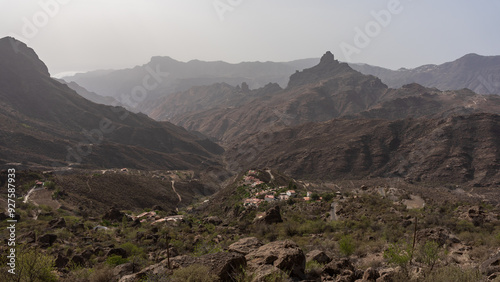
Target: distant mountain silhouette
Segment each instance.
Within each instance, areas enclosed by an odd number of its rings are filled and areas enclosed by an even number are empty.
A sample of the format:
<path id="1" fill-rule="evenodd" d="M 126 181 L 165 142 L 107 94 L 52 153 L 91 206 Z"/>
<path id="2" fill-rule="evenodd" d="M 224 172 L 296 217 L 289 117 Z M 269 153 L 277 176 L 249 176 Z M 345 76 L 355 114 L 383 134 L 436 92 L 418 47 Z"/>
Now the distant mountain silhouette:
<path id="1" fill-rule="evenodd" d="M 167 120 L 193 131 L 198 131 L 225 144 L 237 140 L 242 135 L 252 134 L 261 131 L 278 129 L 310 122 L 319 122 L 341 117 L 353 119 L 358 118 L 372 118 L 395 119 L 411 117 L 416 118 L 425 116 L 437 117 L 478 112 L 500 113 L 500 97 L 479 95 L 467 90 L 449 91 L 445 92 L 421 86 L 417 84 L 410 84 L 398 89 L 390 89 L 376 77 L 362 74 L 352 69 L 347 64 L 336 61 L 329 51 L 321 59 L 318 65 L 293 74 L 289 80 L 288 86 L 284 89 L 273 83 L 265 87 L 244 92 L 240 86 L 236 87 L 225 84 L 195 87 L 187 91 L 175 93 L 151 102 L 144 111 L 157 120 Z"/>
<path id="2" fill-rule="evenodd" d="M 253 89 L 262 87 L 269 83 L 277 83 L 284 87 L 287 83 L 289 76 L 297 70 L 317 64 L 317 59 L 306 59 L 280 63 L 276 62 L 244 62 L 236 64 L 232 64 L 220 61 L 208 62 L 197 60 L 192 60 L 188 62 L 181 62 L 168 57 L 161 57 L 157 56 L 151 58 L 150 62 L 142 66 L 137 66 L 133 68 L 111 71 L 93 71 L 62 78 L 66 81 L 73 81 L 91 91 L 103 96 L 111 96 L 122 102 L 121 95 L 129 95 L 137 85 L 142 85 L 145 77 L 153 71 L 158 71 L 162 75 L 160 83 L 147 90 L 146 98 L 138 103 L 129 103 L 128 108 L 135 111 L 144 111 L 142 104 L 160 97 L 165 97 L 172 93 L 187 90 L 194 86 L 210 85 L 216 83 L 224 83 L 234 86 L 239 85 L 244 82 L 248 84 L 249 88 Z"/>
<path id="3" fill-rule="evenodd" d="M 66 82 L 65 80 L 61 79 L 54 79 L 66 85 L 73 90 L 78 94 L 86 99 L 98 104 L 111 105 L 120 105 L 121 107 L 120 103 L 113 98 L 99 95 L 93 92 L 88 91 L 88 90 L 74 82 Z"/>
<path id="4" fill-rule="evenodd" d="M 465 182 L 481 185 L 491 185 L 500 181 L 498 172 L 500 137 L 500 97 L 496 95 L 479 95 L 467 89 L 442 91 L 412 83 L 397 89 L 389 88 L 376 77 L 359 73 L 346 64 L 336 61 L 331 53 L 327 52 L 316 66 L 295 73 L 291 76 L 287 87 L 283 89 L 276 84 L 253 90 L 247 90 L 242 86 L 234 87 L 225 83 L 195 87 L 187 91 L 175 93 L 151 103 L 148 113 L 154 118 L 167 120 L 220 141 L 226 149 L 225 159 L 230 170 L 237 171 L 258 167 L 269 167 L 283 171 L 299 178 L 324 179 L 332 178 L 405 177 L 410 180 L 431 180 Z"/>
<path id="5" fill-rule="evenodd" d="M 28 166 L 41 166 L 45 167 L 74 165 L 81 167 L 121 167 L 175 169 L 204 169 L 212 165 L 218 166 L 218 156 L 223 150 L 213 143 L 190 134 L 184 129 L 167 122 L 157 122 L 142 114 L 134 114 L 120 107 L 114 107 L 96 104 L 83 98 L 67 86 L 51 78 L 45 65 L 31 48 L 13 38 L 7 37 L 0 39 L 0 116 L 2 120 L 0 127 L 0 164 L 13 163 L 22 163 Z"/>
<path id="6" fill-rule="evenodd" d="M 406 84 L 413 83 L 417 83 L 427 87 L 435 87 L 441 90 L 454 90 L 466 88 L 480 94 L 500 94 L 500 56 L 482 56 L 475 54 L 468 54 L 456 60 L 439 65 L 425 65 L 412 69 L 400 69 L 395 71 L 365 64 L 349 64 L 352 68 L 365 74 L 369 74 L 379 77 L 384 83 L 393 88 L 398 88 Z"/>

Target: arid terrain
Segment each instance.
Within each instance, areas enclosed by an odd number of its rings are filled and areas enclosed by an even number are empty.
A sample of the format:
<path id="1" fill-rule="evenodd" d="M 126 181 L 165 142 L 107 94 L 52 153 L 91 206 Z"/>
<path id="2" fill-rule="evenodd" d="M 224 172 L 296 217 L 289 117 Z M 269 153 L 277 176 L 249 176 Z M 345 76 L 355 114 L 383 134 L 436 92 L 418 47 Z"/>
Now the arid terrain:
<path id="1" fill-rule="evenodd" d="M 317 63 L 310 60 L 279 63 L 232 64 L 195 61 L 183 63 L 164 57 L 155 57 L 150 61 L 169 68 L 173 74 L 134 108 L 122 102 L 117 94 L 142 76 L 139 68 L 77 75 L 78 83 L 53 79 L 35 51 L 12 37 L 0 38 L 0 169 L 0 186 L 4 192 L 0 197 L 2 223 L 0 252 L 9 254 L 10 220 L 16 219 L 16 276 L 7 273 L 9 257 L 2 255 L 0 281 L 432 281 L 500 281 L 500 96 L 479 94 L 469 89 L 437 89 L 410 82 L 390 89 L 379 77 L 362 74 L 327 51 Z M 469 55 L 459 60 L 487 60 Z M 7 209 L 14 200 L 15 211 Z M 490 60 L 494 70 L 498 60 Z M 20 48 L 15 53 L 11 42 Z"/>

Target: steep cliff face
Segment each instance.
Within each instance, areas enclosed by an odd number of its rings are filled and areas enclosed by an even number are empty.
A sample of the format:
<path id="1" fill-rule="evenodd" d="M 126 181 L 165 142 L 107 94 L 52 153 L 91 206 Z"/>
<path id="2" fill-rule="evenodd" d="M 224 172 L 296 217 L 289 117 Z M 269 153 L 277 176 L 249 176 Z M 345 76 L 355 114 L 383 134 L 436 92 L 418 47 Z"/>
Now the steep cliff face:
<path id="1" fill-rule="evenodd" d="M 260 166 L 272 167 L 298 178 L 319 179 L 361 179 L 367 177 L 404 177 L 410 180 L 461 182 L 468 182 L 480 185 L 498 185 L 500 181 L 500 116 L 492 114 L 474 114 L 437 119 L 408 119 L 393 121 L 372 119 L 344 120 L 334 120 L 322 123 L 307 124 L 270 133 L 256 135 L 235 145 L 227 150 L 227 159 L 235 168 L 242 169 Z"/>

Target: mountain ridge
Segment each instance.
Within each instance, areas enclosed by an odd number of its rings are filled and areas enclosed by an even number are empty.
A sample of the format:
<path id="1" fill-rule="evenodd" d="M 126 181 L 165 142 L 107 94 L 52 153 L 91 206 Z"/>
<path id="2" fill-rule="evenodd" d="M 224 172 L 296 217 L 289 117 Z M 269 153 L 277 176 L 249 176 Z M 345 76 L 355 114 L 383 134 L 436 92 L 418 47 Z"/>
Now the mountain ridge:
<path id="1" fill-rule="evenodd" d="M 74 162 L 81 166 L 112 167 L 158 168 L 163 167 L 175 169 L 206 169 L 202 164 L 220 166 L 219 156 L 222 151 L 220 147 L 207 140 L 202 140 L 179 127 L 167 122 L 157 122 L 143 114 L 135 114 L 127 111 L 123 108 L 96 104 L 83 98 L 67 86 L 51 78 L 44 64 L 32 49 L 20 42 L 11 42 L 12 38 L 2 38 L 0 42 L 0 80 L 1 116 L 4 121 L 0 126 L 0 152 L 2 163 L 21 163 L 49 167 L 55 164 L 67 166 Z M 17 50 L 13 49 L 11 44 L 16 44 Z"/>

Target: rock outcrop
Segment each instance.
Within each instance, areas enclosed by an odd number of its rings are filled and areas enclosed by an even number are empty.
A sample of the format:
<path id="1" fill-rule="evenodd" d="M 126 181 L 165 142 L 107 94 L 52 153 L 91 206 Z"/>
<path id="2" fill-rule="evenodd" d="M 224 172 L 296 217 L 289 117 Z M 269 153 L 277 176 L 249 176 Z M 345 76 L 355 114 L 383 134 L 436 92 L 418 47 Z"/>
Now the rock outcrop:
<path id="1" fill-rule="evenodd" d="M 250 271 L 255 271 L 264 265 L 271 265 L 276 267 L 285 272 L 290 273 L 290 276 L 300 278 L 305 278 L 305 273 L 304 275 L 306 259 L 303 252 L 296 243 L 290 240 L 283 241 L 277 241 L 266 244 L 249 253 L 245 257 L 247 260 Z"/>
<path id="2" fill-rule="evenodd" d="M 243 238 L 234 243 L 230 245 L 228 249 L 232 252 L 236 252 L 241 254 L 246 255 L 262 246 L 263 244 L 260 240 L 254 237 L 246 237 L 248 238 Z"/>

